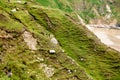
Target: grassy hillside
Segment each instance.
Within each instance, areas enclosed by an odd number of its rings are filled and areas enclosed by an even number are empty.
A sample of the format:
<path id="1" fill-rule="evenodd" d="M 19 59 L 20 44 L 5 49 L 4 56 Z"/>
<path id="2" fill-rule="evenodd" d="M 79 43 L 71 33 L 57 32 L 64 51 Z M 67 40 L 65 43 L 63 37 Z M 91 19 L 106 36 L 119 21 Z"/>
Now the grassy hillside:
<path id="1" fill-rule="evenodd" d="M 120 79 L 119 75 L 120 75 L 120 53 L 108 47 L 103 44 L 89 31 L 83 26 L 77 24 L 70 16 L 68 18 L 68 13 L 64 12 L 64 10 L 71 9 L 72 8 L 66 8 L 62 11 L 63 6 L 61 9 L 60 6 L 64 4 L 57 1 L 58 0 L 52 1 L 48 1 L 46 0 L 46 2 L 39 0 L 43 6 L 48 6 L 52 3 L 53 3 L 52 7 L 56 7 L 58 9 L 48 8 L 44 7 L 39 4 L 39 6 L 36 2 L 30 1 L 26 1 L 28 2 L 24 4 L 22 3 L 17 3 L 13 2 L 9 3 L 4 1 L 5 0 L 1 0 L 0 3 L 0 80 L 57 80 L 92 80 L 118 80 Z M 10 78 L 6 75 L 5 70 L 7 66 L 7 70 L 11 69 L 13 75 Z M 57 44 L 51 43 L 51 39 L 55 36 L 59 43 Z M 55 54 L 51 54 L 47 51 L 54 50 L 57 52 Z M 31 43 L 30 45 L 27 43 Z M 62 0 L 59 1 L 63 2 Z"/>
<path id="2" fill-rule="evenodd" d="M 51 0 L 53 1 L 49 0 L 44 0 L 46 1 L 39 0 L 35 0 L 38 2 L 42 5 L 50 8 L 50 7 L 62 10 L 68 12 L 72 12 L 73 10 L 69 2 L 70 1 L 65 0 L 67 1 L 63 0 Z M 51 4 L 53 5 L 50 5 Z"/>
<path id="3" fill-rule="evenodd" d="M 118 21 L 118 25 L 120 22 L 120 18 L 119 20 L 120 14 L 120 4 L 119 6 L 120 1 L 119 0 L 115 0 L 114 5 L 113 3 L 114 9 L 114 11 L 116 15 L 115 17 L 116 17 Z"/>
<path id="4" fill-rule="evenodd" d="M 86 71 L 88 73 L 96 80 L 105 80 L 109 79 L 112 80 L 116 80 L 120 78 L 119 75 L 119 70 L 120 70 L 119 66 L 120 55 L 118 54 L 119 52 L 113 50 L 100 43 L 98 39 L 84 27 L 79 25 L 74 24 L 74 23 L 67 19 L 67 17 L 63 16 L 63 14 L 60 15 L 60 12 L 57 13 L 58 12 L 53 13 L 53 10 L 51 13 L 51 10 L 44 10 L 44 13 L 42 13 L 48 17 L 49 15 L 49 20 L 50 18 L 52 26 L 51 29 L 47 23 L 45 24 L 47 30 L 51 31 L 56 37 L 59 41 L 62 47 L 66 50 L 67 54 L 78 62 L 80 66 L 82 66 Z M 33 9 L 33 11 L 31 12 L 39 22 L 41 25 L 44 20 L 46 20 L 44 16 L 37 15 L 40 14 L 37 9 Z M 39 20 L 38 17 L 40 17 L 44 18 L 43 21 Z M 62 16 L 60 17 L 55 16 L 59 13 L 59 16 Z"/>
<path id="5" fill-rule="evenodd" d="M 88 23 L 92 20 L 97 19 L 105 18 L 109 13 L 106 8 L 106 5 L 109 5 L 110 8 L 112 12 L 111 11 L 111 15 L 110 19 L 106 19 L 109 20 L 113 20 L 114 18 L 118 20 L 118 24 L 119 22 L 119 21 L 118 17 L 120 12 L 119 9 L 120 9 L 119 6 L 119 0 L 44 0 L 46 1 L 39 0 L 35 0 L 38 2 L 42 5 L 46 7 L 52 8 L 59 9 L 61 10 L 69 13 L 76 12 L 83 18 L 86 23 Z"/>
<path id="6" fill-rule="evenodd" d="M 0 14 L 1 19 L 0 24 L 0 54 L 1 52 L 0 79 L 3 80 L 47 80 L 52 80 L 59 79 L 57 80 L 66 79 L 71 79 L 75 80 L 78 79 L 82 79 L 91 80 L 82 68 L 75 62 L 65 54 L 62 49 L 59 45 L 55 45 L 50 42 L 52 37 L 49 36 L 53 34 L 51 33 L 44 28 L 43 24 L 39 24 L 34 17 L 28 11 L 35 8 L 31 7 L 37 5 L 32 3 L 33 2 L 29 2 L 29 5 L 14 4 L 14 3 L 9 4 L 4 2 L 1 2 L 0 11 L 1 11 Z M 31 37 L 31 41 L 29 38 L 29 40 L 31 44 L 34 37 L 37 41 L 37 46 L 36 44 L 37 50 L 31 50 L 25 41 L 23 35 L 26 33 L 32 34 L 30 35 L 26 34 L 29 36 L 27 38 Z M 13 74 L 11 78 L 8 78 L 6 74 L 5 73 L 5 68 L 7 68 L 7 70 L 11 69 Z M 53 49 L 57 52 L 54 54 L 50 54 L 49 55 L 48 50 L 50 50 Z M 14 12 L 10 11 L 13 10 L 15 6 L 18 8 L 20 9 Z M 42 9 L 40 8 L 36 8 L 38 9 L 41 11 Z M 38 18 L 41 19 L 42 21 L 42 18 Z M 44 23 L 46 23 L 45 20 Z M 82 70 L 82 74 L 81 72 Z"/>

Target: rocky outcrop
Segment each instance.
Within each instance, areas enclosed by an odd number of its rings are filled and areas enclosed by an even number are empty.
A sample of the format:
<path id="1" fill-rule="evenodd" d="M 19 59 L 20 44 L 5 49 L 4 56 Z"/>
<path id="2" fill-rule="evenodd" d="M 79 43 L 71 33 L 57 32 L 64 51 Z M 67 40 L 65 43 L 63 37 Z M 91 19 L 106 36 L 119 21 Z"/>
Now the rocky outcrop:
<path id="1" fill-rule="evenodd" d="M 37 44 L 37 41 L 30 32 L 26 31 L 22 34 L 24 40 L 29 48 L 29 49 L 33 50 L 37 50 L 37 46 L 36 48 Z"/>
<path id="2" fill-rule="evenodd" d="M 49 65 L 49 66 L 45 64 L 41 63 L 43 64 L 40 64 L 40 68 L 44 70 L 43 71 L 48 78 L 52 77 L 55 71 L 54 72 L 54 67 L 53 69 L 51 65 Z"/>
<path id="3" fill-rule="evenodd" d="M 1 30 L 0 28 L 0 38 L 5 38 L 5 39 L 9 38 L 13 38 L 13 36 L 8 33 L 4 30 Z"/>

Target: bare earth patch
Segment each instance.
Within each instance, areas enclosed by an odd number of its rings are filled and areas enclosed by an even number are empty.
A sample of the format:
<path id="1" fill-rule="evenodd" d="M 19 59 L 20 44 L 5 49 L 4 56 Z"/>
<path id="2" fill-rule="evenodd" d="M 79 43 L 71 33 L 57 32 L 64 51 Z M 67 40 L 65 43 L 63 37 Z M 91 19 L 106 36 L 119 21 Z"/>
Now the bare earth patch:
<path id="1" fill-rule="evenodd" d="M 32 35 L 30 32 L 25 31 L 22 35 L 24 40 L 27 44 L 27 45 L 29 48 L 29 49 L 33 50 L 37 50 L 36 45 L 37 45 L 37 41 Z"/>

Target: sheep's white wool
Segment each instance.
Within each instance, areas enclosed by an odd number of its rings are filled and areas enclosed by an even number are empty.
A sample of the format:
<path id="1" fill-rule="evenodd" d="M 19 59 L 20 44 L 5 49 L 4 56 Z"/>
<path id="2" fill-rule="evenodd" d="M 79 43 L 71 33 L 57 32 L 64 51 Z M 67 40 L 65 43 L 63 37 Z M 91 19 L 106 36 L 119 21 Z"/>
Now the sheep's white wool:
<path id="1" fill-rule="evenodd" d="M 49 53 L 55 53 L 57 51 L 53 50 L 49 50 Z"/>

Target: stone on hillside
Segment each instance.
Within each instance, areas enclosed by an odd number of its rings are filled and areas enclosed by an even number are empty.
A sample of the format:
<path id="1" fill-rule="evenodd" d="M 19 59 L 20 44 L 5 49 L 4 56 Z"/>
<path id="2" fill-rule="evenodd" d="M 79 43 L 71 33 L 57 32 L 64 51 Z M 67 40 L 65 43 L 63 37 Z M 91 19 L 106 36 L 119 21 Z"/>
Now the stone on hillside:
<path id="1" fill-rule="evenodd" d="M 110 12 L 109 14 L 107 14 L 105 15 L 105 19 L 110 19 L 112 15 Z"/>
<path id="2" fill-rule="evenodd" d="M 69 74 L 73 73 L 72 72 L 69 68 L 68 73 Z"/>
<path id="3" fill-rule="evenodd" d="M 23 2 L 19 0 L 17 1 L 16 2 L 20 4 L 21 3 Z"/>
<path id="4" fill-rule="evenodd" d="M 7 75 L 8 77 L 12 77 L 12 72 L 8 72 Z"/>
<path id="5" fill-rule="evenodd" d="M 49 66 L 43 63 L 41 64 L 40 65 L 41 70 L 42 69 L 46 76 L 47 77 L 49 78 L 53 76 L 54 72 L 54 67 L 53 69 L 51 65 L 49 65 Z"/>
<path id="6" fill-rule="evenodd" d="M 55 44 L 59 44 L 58 43 L 57 39 L 53 37 L 51 40 L 51 43 Z"/>
<path id="7" fill-rule="evenodd" d="M 106 6 L 107 12 L 111 13 L 112 12 L 110 6 L 107 4 Z"/>
<path id="8" fill-rule="evenodd" d="M 74 70 L 74 72 L 77 72 L 77 70 Z"/>
<path id="9" fill-rule="evenodd" d="M 84 58 L 80 58 L 81 61 L 84 61 Z"/>
<path id="10" fill-rule="evenodd" d="M 66 51 L 62 49 L 63 54 L 64 52 Z"/>
<path id="11" fill-rule="evenodd" d="M 44 61 L 44 59 L 39 57 L 37 57 L 37 60 L 42 61 Z"/>
<path id="12" fill-rule="evenodd" d="M 12 12 L 16 12 L 17 10 L 15 8 L 10 11 Z"/>

